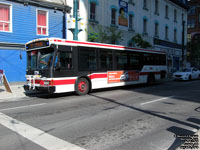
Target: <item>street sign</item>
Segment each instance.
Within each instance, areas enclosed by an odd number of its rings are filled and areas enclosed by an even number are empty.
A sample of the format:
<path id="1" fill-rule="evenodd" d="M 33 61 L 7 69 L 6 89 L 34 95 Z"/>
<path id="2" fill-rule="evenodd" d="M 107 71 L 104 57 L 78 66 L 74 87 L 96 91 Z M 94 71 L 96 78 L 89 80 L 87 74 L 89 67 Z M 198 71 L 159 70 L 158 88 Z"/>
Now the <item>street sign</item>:
<path id="1" fill-rule="evenodd" d="M 0 83 L 3 83 L 7 92 L 12 93 L 12 91 L 10 87 L 9 82 L 7 80 L 4 70 L 0 70 Z"/>
<path id="2" fill-rule="evenodd" d="M 3 74 L 4 74 L 2 69 L 1 71 L 0 69 L 0 84 L 3 83 Z"/>

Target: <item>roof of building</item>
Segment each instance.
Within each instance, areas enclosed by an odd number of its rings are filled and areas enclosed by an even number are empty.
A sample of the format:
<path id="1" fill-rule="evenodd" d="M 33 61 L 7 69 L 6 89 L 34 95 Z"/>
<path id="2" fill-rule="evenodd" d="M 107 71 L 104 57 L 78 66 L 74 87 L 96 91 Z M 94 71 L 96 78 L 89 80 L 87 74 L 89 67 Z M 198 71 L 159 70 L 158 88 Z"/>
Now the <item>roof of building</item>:
<path id="1" fill-rule="evenodd" d="M 32 5 L 40 7 L 44 7 L 50 9 L 54 9 L 60 11 L 67 11 L 65 12 L 70 13 L 71 9 L 71 7 L 70 7 L 66 4 L 65 0 L 15 0 L 15 2 L 21 3 L 25 5 Z M 9 0 L 7 1 L 12 1 L 13 3 L 13 0 Z"/>
<path id="2" fill-rule="evenodd" d="M 169 0 L 172 2 L 183 8 L 187 10 L 189 9 L 187 5 L 187 1 L 183 2 L 180 0 Z"/>

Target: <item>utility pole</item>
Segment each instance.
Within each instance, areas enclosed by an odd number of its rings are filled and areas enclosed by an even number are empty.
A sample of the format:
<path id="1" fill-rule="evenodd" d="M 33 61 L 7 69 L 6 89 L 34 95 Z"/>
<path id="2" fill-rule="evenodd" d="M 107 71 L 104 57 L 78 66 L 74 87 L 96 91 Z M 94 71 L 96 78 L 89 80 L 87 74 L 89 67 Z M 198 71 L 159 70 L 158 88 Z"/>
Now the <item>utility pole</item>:
<path id="1" fill-rule="evenodd" d="M 182 67 L 184 67 L 184 63 L 185 57 L 184 58 L 185 44 L 185 22 L 183 19 L 182 24 L 182 29 L 183 27 L 182 34 Z"/>
<path id="2" fill-rule="evenodd" d="M 73 3 L 74 7 L 73 5 L 73 16 L 75 19 L 75 29 L 71 32 L 73 32 L 73 40 L 78 40 L 78 35 L 79 31 L 78 26 L 78 0 L 74 0 Z"/>
<path id="3" fill-rule="evenodd" d="M 67 3 L 66 0 L 62 3 L 64 4 L 63 17 L 63 39 L 66 39 L 66 16 L 67 8 L 66 10 L 67 5 L 66 7 Z"/>
<path id="4" fill-rule="evenodd" d="M 63 39 L 66 39 L 66 9 L 64 9 L 63 12 Z"/>

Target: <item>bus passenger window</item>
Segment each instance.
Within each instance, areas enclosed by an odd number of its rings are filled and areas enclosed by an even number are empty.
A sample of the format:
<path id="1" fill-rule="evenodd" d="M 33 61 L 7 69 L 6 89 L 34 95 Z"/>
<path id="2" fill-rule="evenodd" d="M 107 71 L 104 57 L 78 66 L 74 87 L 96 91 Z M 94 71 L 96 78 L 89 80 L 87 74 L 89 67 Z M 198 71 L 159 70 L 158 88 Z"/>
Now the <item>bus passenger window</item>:
<path id="1" fill-rule="evenodd" d="M 72 52 L 61 51 L 59 54 L 59 59 L 58 63 L 60 63 L 60 67 L 64 69 L 72 69 Z"/>
<path id="2" fill-rule="evenodd" d="M 106 69 L 112 70 L 112 51 L 106 50 L 100 50 L 100 69 L 103 70 L 108 70 Z"/>
<path id="3" fill-rule="evenodd" d="M 127 52 L 116 52 L 116 59 L 117 65 L 116 63 L 117 67 L 117 70 L 127 70 L 128 66 L 128 61 Z"/>
<path id="4" fill-rule="evenodd" d="M 96 70 L 97 66 L 96 59 L 96 54 L 95 50 L 89 50 L 86 48 L 81 48 L 80 51 L 79 64 L 80 70 L 86 70 L 84 71 L 89 70 L 89 71 L 93 70 Z"/>

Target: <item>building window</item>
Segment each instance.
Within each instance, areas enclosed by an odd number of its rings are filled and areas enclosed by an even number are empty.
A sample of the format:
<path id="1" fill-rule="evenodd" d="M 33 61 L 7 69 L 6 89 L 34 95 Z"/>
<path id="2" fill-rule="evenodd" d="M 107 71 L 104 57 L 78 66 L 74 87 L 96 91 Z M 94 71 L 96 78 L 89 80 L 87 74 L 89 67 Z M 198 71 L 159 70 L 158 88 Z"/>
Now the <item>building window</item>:
<path id="1" fill-rule="evenodd" d="M 148 10 L 148 9 L 147 6 L 148 8 L 147 4 L 147 0 L 143 0 L 143 9 Z"/>
<path id="2" fill-rule="evenodd" d="M 156 37 L 158 38 L 159 36 L 159 24 L 157 23 L 155 23 L 155 34 L 154 32 L 155 36 Z"/>
<path id="3" fill-rule="evenodd" d="M 184 20 L 184 14 L 182 12 L 182 23 Z"/>
<path id="4" fill-rule="evenodd" d="M 96 3 L 92 3 L 94 2 L 90 3 L 90 18 L 91 20 L 95 20 L 96 19 L 95 15 L 96 17 Z"/>
<path id="5" fill-rule="evenodd" d="M 134 0 L 129 0 L 128 3 L 134 5 L 135 5 Z"/>
<path id="6" fill-rule="evenodd" d="M 196 6 L 190 6 L 190 8 L 188 12 L 188 15 L 195 15 Z"/>
<path id="7" fill-rule="evenodd" d="M 169 11 L 168 8 L 169 10 L 168 5 L 166 5 L 165 8 L 165 18 L 169 19 L 169 16 L 168 11 Z"/>
<path id="8" fill-rule="evenodd" d="M 177 12 L 175 8 L 174 11 L 174 22 L 177 22 Z"/>
<path id="9" fill-rule="evenodd" d="M 48 16 L 47 11 L 39 10 L 37 12 L 37 34 L 40 35 L 48 35 Z"/>
<path id="10" fill-rule="evenodd" d="M 129 29 L 132 30 L 133 30 L 133 15 L 129 15 Z"/>
<path id="11" fill-rule="evenodd" d="M 114 8 L 112 8 L 111 13 L 111 23 L 112 25 L 116 25 L 116 9 Z"/>
<path id="12" fill-rule="evenodd" d="M 190 42 L 191 42 L 191 34 L 187 34 L 187 41 Z"/>
<path id="13" fill-rule="evenodd" d="M 143 34 L 146 35 L 147 33 L 147 19 L 143 19 Z"/>
<path id="14" fill-rule="evenodd" d="M 11 32 L 11 24 L 12 26 L 11 21 L 11 6 L 9 5 L 4 4 L 0 4 L 0 31 L 9 32 Z"/>
<path id="15" fill-rule="evenodd" d="M 155 14 L 159 15 L 159 4 L 158 0 L 155 0 Z"/>
<path id="16" fill-rule="evenodd" d="M 168 40 L 168 26 L 165 26 L 165 40 Z"/>
<path id="17" fill-rule="evenodd" d="M 189 28 L 194 28 L 195 26 L 195 19 L 190 19 L 192 20 L 188 20 L 187 23 L 188 23 L 187 26 Z"/>
<path id="18" fill-rule="evenodd" d="M 174 42 L 177 42 L 177 29 L 174 29 Z"/>

